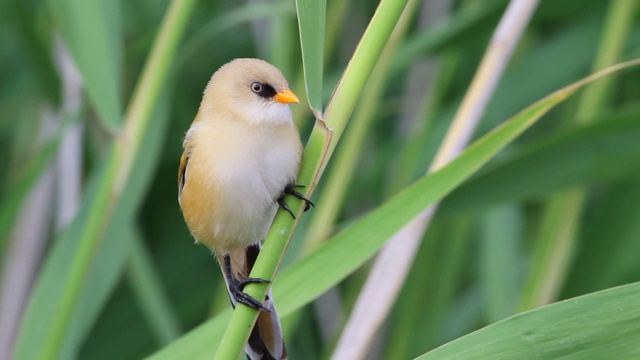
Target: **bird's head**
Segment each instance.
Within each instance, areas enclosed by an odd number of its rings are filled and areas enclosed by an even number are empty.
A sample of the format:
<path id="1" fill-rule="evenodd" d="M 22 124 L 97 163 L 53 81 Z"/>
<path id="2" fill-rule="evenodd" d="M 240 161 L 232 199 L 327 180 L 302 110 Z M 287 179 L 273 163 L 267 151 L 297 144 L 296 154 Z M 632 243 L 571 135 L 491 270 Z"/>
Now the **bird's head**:
<path id="1" fill-rule="evenodd" d="M 292 122 L 289 104 L 299 102 L 298 98 L 289 88 L 287 81 L 282 73 L 274 66 L 262 60 L 256 59 L 236 59 L 224 65 L 214 73 L 205 90 L 200 109 L 204 114 L 216 114 L 216 116 L 225 116 L 233 117 L 234 121 L 245 121 L 258 124 L 279 124 Z"/>

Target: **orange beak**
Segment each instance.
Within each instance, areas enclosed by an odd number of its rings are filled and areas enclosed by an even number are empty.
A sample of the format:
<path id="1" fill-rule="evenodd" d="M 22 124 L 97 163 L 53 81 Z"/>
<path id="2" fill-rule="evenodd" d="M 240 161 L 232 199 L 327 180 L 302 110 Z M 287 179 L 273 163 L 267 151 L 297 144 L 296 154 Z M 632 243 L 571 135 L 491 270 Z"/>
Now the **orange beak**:
<path id="1" fill-rule="evenodd" d="M 275 101 L 282 103 L 288 104 L 291 103 L 299 103 L 299 99 L 298 98 L 292 91 L 288 89 L 286 89 L 279 91 L 274 97 Z"/>

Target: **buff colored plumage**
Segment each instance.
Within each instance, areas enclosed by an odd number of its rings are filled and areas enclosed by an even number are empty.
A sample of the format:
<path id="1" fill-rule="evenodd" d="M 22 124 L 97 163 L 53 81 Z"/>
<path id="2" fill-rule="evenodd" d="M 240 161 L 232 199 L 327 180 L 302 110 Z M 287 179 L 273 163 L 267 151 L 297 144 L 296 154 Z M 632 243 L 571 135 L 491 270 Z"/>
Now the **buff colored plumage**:
<path id="1" fill-rule="evenodd" d="M 289 90 L 287 81 L 279 70 L 267 62 L 256 59 L 236 59 L 223 66 L 214 74 L 206 87 L 199 111 L 184 140 L 184 148 L 179 171 L 179 200 L 185 220 L 194 238 L 211 249 L 219 260 L 233 305 L 239 302 L 262 310 L 245 350 L 252 359 L 285 359 L 286 353 L 279 321 L 269 293 L 265 302 L 255 300 L 241 291 L 248 282 L 263 282 L 264 280 L 247 278 L 279 204 L 287 208 L 282 199 L 285 193 L 294 195 L 310 202 L 292 189 L 297 174 L 302 150 L 299 134 L 292 120 L 289 104 L 298 102 L 298 98 Z"/>

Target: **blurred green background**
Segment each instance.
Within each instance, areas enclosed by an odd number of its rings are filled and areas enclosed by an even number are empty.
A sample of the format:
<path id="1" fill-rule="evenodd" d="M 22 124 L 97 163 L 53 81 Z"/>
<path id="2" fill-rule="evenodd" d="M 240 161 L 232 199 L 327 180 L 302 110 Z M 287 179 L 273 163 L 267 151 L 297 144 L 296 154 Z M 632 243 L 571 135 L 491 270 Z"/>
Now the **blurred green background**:
<path id="1" fill-rule="evenodd" d="M 640 280 L 640 182 L 640 71 L 633 69 L 611 80 L 593 109 L 584 113 L 580 95 L 559 106 L 444 200 L 422 243 L 419 253 L 395 306 L 371 350 L 369 358 L 402 359 L 414 357 L 448 341 L 532 307 Z M 2 273 L 0 348 L 11 351 L 21 325 L 37 328 L 36 316 L 21 318 L 29 300 L 47 302 L 49 287 L 31 293 L 32 285 L 47 273 L 56 276 L 53 254 L 54 243 L 74 232 L 72 225 L 84 222 L 81 202 L 91 196 L 91 180 L 103 176 L 113 140 L 121 135 L 124 116 L 168 5 L 167 1 L 90 1 L 81 6 L 70 1 L 4 0 L 0 5 L 0 210 L 0 249 Z M 110 252 L 93 271 L 74 319 L 63 357 L 95 359 L 132 359 L 147 356 L 229 306 L 223 280 L 209 251 L 191 239 L 178 207 L 176 179 L 182 139 L 196 113 L 204 87 L 215 69 L 236 57 L 261 57 L 282 69 L 293 91 L 303 98 L 305 90 L 294 1 L 197 1 L 173 57 L 168 59 L 169 74 L 145 131 L 124 198 L 113 210 L 118 222 L 103 230 L 101 251 Z M 377 94 L 362 101 L 355 112 L 373 108 L 350 174 L 338 182 L 345 196 L 330 210 L 336 218 L 309 232 L 319 208 L 306 213 L 282 264 L 285 268 L 311 249 L 310 241 L 320 241 L 369 212 L 426 171 L 471 80 L 507 2 L 496 0 L 426 0 L 417 3 Z M 591 73 L 602 48 L 610 2 L 595 0 L 546 1 L 540 4 L 522 38 L 473 137 L 479 137 L 540 98 Z M 331 294 L 283 321 L 292 359 L 326 359 L 367 275 L 367 265 L 342 282 Z M 377 6 L 377 1 L 327 0 L 323 99 L 327 101 Z M 621 45 L 614 62 L 640 57 L 639 7 L 633 6 L 628 26 L 620 31 Z M 304 101 L 293 110 L 304 141 L 315 122 Z M 340 144 L 327 170 L 329 176 L 347 156 Z M 313 199 L 320 209 L 328 191 L 321 180 Z M 62 249 L 57 263 L 69 265 Z"/>

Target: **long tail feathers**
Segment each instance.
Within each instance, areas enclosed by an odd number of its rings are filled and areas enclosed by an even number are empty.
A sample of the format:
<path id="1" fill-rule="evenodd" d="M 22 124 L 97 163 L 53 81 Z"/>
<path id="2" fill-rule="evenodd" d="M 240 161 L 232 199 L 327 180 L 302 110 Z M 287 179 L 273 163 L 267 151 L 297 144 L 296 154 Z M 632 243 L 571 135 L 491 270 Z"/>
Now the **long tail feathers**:
<path id="1" fill-rule="evenodd" d="M 287 353 L 283 337 L 280 321 L 273 303 L 271 290 L 270 289 L 263 304 L 272 311 L 268 312 L 260 311 L 256 324 L 251 333 L 248 341 L 245 347 L 245 351 L 250 360 L 287 360 Z M 254 264 L 260 250 L 261 244 L 255 244 L 243 249 L 234 250 L 228 253 L 231 259 L 231 265 L 233 274 L 240 280 L 239 276 L 248 277 Z M 222 259 L 223 254 L 217 254 L 221 267 L 223 263 Z M 235 307 L 236 301 L 230 292 L 231 303 Z M 225 276 L 225 280 L 228 288 L 228 281 Z"/>

